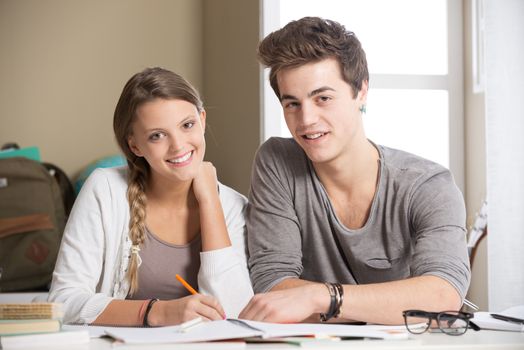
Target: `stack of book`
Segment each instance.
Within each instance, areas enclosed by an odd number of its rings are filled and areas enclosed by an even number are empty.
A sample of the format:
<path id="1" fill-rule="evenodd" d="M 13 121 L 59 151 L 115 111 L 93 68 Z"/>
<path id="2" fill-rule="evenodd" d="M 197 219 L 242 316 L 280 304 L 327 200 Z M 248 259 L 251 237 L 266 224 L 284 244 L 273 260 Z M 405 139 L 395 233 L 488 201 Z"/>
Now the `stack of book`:
<path id="1" fill-rule="evenodd" d="M 83 344 L 89 342 L 89 337 L 86 331 L 74 332 L 69 332 L 61 331 L 63 313 L 61 304 L 57 303 L 10 303 L 8 304 L 0 304 L 0 349 L 6 349 L 33 346 L 53 345 L 62 344 Z"/>
<path id="2" fill-rule="evenodd" d="M 53 303 L 23 303 L 21 304 L 0 304 L 0 336 L 33 333 L 39 333 L 56 332 L 60 330 L 61 326 L 61 322 L 63 315 L 61 308 L 61 304 Z"/>

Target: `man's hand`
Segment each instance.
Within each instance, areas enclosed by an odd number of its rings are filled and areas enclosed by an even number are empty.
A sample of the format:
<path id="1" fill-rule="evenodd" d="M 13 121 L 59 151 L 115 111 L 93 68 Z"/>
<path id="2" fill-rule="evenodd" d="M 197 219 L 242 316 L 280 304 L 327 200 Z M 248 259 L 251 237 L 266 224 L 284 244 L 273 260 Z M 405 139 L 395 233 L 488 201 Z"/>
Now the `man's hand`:
<path id="1" fill-rule="evenodd" d="M 301 322 L 305 320 L 313 314 L 326 312 L 329 307 L 330 298 L 328 289 L 322 284 L 308 284 L 303 286 L 282 290 L 273 291 L 266 293 L 256 294 L 240 314 L 238 318 L 259 321 L 282 323 Z"/>

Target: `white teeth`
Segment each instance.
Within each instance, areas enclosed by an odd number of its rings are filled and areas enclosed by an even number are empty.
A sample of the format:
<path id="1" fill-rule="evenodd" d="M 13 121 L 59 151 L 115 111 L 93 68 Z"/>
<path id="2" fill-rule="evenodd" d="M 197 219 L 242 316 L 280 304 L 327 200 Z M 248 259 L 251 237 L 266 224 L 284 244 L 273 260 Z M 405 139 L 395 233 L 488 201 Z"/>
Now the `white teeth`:
<path id="1" fill-rule="evenodd" d="M 185 155 L 181 157 L 170 160 L 168 160 L 169 162 L 174 163 L 181 163 L 187 161 L 191 156 L 193 152 L 189 152 Z"/>
<path id="2" fill-rule="evenodd" d="M 305 138 L 310 139 L 316 139 L 324 135 L 324 133 L 314 133 L 316 134 L 311 134 L 305 135 Z"/>

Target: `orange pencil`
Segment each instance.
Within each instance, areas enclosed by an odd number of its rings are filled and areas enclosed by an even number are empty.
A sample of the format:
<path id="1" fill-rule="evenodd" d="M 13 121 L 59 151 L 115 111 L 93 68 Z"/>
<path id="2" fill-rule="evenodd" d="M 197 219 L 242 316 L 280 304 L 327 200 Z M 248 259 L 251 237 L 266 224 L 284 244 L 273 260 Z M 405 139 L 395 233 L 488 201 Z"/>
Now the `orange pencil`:
<path id="1" fill-rule="evenodd" d="M 198 294 L 198 292 L 185 281 L 180 275 L 176 274 L 176 279 L 193 295 Z"/>

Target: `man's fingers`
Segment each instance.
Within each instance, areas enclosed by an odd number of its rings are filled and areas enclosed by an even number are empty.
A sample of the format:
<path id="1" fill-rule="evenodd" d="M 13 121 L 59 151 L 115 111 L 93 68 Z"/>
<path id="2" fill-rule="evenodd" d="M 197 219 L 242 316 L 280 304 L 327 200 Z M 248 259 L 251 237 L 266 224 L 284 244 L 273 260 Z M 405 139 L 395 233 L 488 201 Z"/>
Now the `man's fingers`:
<path id="1" fill-rule="evenodd" d="M 267 313 L 266 307 L 265 306 L 267 302 L 264 300 L 269 296 L 266 294 L 257 294 L 252 298 L 248 304 L 242 311 L 239 316 L 239 318 L 257 321 L 264 321 Z"/>
<path id="2" fill-rule="evenodd" d="M 244 308 L 239 315 L 239 318 L 242 319 L 254 320 L 254 316 L 256 315 L 257 301 L 258 299 L 256 295 L 255 295 Z"/>

